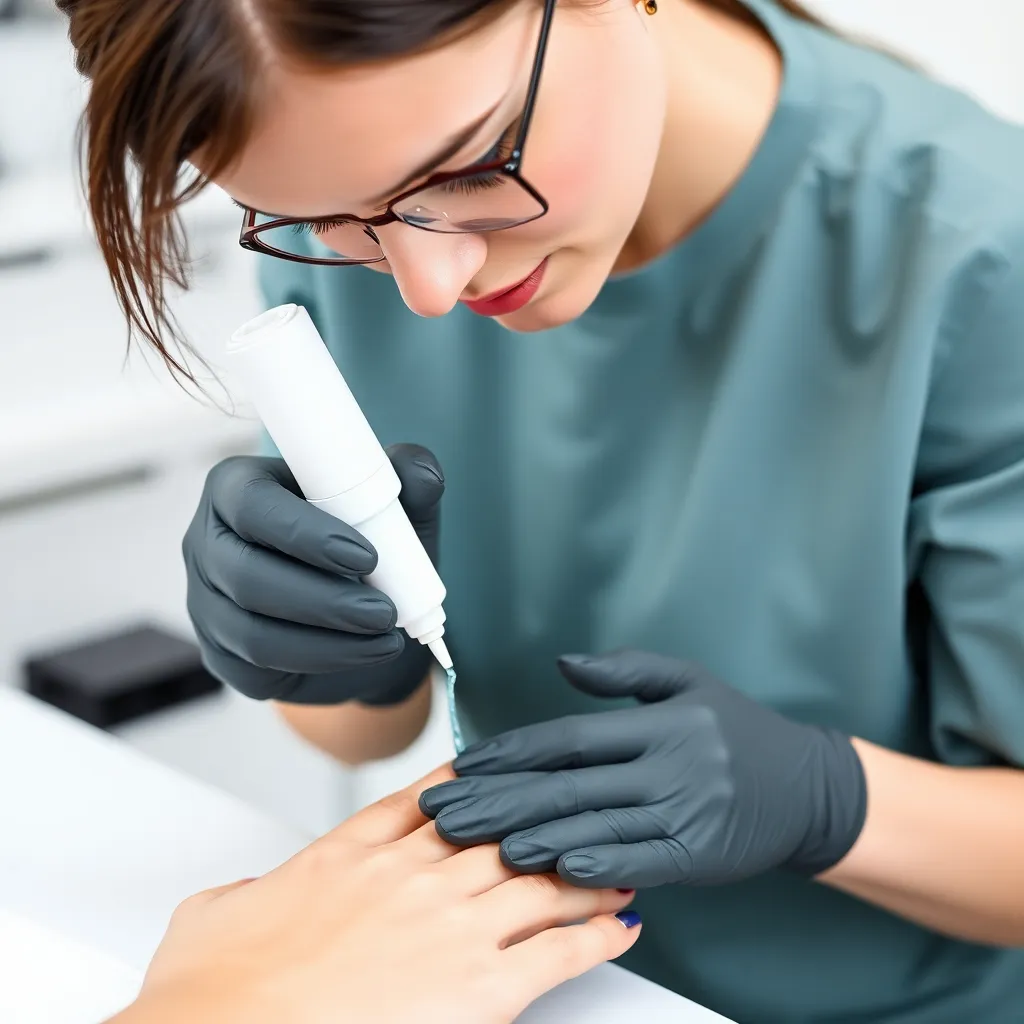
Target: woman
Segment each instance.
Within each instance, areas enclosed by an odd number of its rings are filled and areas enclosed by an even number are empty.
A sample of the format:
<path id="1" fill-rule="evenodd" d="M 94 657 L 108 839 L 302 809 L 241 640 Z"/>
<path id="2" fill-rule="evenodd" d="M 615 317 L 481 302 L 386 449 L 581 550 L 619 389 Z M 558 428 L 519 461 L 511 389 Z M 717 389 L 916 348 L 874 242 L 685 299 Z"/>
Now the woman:
<path id="1" fill-rule="evenodd" d="M 439 838 L 417 809 L 421 783 L 364 810 L 269 874 L 198 894 L 180 905 L 151 964 L 138 998 L 110 1024 L 242 1024 L 309 1024 L 337 1018 L 395 1024 L 418 1020 L 473 1024 L 506 1024 L 549 988 L 627 949 L 639 933 L 637 914 L 623 909 L 630 895 L 611 892 L 590 893 L 557 880 L 535 884 L 502 865 L 493 846 L 458 852 Z M 433 781 L 451 775 L 440 769 Z"/>
<path id="2" fill-rule="evenodd" d="M 556 870 L 575 885 L 640 886 L 645 936 L 626 963 L 739 1021 L 993 1022 L 1017 1019 L 1024 996 L 1024 434 L 1024 188 L 1024 133 L 887 56 L 836 37 L 786 0 L 563 0 L 318 0 L 89 0 L 72 6 L 72 37 L 93 84 L 88 127 L 90 194 L 98 235 L 126 310 L 143 336 L 166 347 L 161 282 L 184 276 L 172 220 L 186 158 L 244 207 L 241 243 L 259 252 L 267 301 L 306 304 L 381 436 L 427 446 L 394 448 L 406 505 L 428 544 L 436 545 L 442 465 L 447 482 L 439 557 L 466 730 L 480 742 L 454 763 L 460 778 L 424 793 L 421 804 L 455 845 L 501 840 L 504 862 L 524 872 Z M 389 601 L 360 582 L 376 557 L 365 540 L 302 502 L 283 464 L 269 455 L 216 466 L 184 543 L 191 613 L 210 669 L 250 697 L 275 699 L 297 730 L 347 762 L 382 756 L 406 746 L 426 716 L 425 652 L 403 642 Z"/>

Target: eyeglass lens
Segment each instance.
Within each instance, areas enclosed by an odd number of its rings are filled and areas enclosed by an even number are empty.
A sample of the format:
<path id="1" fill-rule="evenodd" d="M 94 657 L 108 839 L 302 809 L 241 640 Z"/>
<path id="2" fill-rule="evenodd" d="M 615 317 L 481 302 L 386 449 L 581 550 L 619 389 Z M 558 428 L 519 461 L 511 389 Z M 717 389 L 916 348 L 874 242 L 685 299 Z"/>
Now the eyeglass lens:
<path id="1" fill-rule="evenodd" d="M 540 217 L 545 210 L 538 200 L 514 178 L 498 173 L 455 179 L 413 192 L 395 204 L 393 210 L 398 218 L 411 226 L 438 233 L 472 233 L 499 230 L 520 225 Z M 256 237 L 266 247 L 281 255 L 297 257 L 337 258 L 341 261 L 372 260 L 381 257 L 381 249 L 366 227 L 354 222 L 328 222 L 312 225 L 306 223 L 260 228 L 273 219 L 261 215 L 256 218 Z"/>

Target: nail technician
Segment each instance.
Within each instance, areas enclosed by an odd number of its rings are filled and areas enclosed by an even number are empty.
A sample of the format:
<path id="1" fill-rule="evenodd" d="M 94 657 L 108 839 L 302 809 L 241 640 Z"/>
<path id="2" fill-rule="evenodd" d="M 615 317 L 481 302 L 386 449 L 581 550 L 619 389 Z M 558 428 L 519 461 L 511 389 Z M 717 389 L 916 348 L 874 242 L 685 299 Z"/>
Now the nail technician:
<path id="1" fill-rule="evenodd" d="M 92 214 L 116 287 L 139 334 L 166 345 L 162 283 L 185 273 L 172 220 L 186 158 L 243 206 L 241 244 L 260 253 L 266 301 L 307 306 L 377 432 L 392 448 L 407 511 L 440 564 L 464 724 L 475 743 L 454 764 L 460 778 L 424 792 L 422 805 L 453 845 L 500 840 L 506 863 L 524 872 L 554 870 L 577 886 L 637 886 L 646 928 L 627 965 L 740 1021 L 1008 1024 L 1024 1003 L 1024 133 L 889 56 L 842 39 L 784 0 L 373 0 L 66 0 L 81 63 L 94 74 L 87 133 Z M 214 468 L 184 545 L 192 616 L 210 668 L 247 695 L 276 700 L 295 729 L 347 762 L 402 749 L 424 724 L 429 654 L 394 630 L 394 607 L 362 582 L 376 555 L 358 534 L 302 501 L 282 461 L 232 458 Z"/>

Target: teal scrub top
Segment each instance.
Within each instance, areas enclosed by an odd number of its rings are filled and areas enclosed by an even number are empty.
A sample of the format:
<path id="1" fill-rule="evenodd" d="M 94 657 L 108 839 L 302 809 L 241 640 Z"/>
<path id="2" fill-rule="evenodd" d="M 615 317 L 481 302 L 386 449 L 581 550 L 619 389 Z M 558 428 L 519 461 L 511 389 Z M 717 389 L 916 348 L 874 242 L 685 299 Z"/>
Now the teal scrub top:
<path id="1" fill-rule="evenodd" d="M 784 54 L 784 83 L 775 117 L 742 179 L 694 233 L 642 269 L 612 278 L 578 321 L 540 333 L 518 336 L 462 307 L 434 321 L 409 313 L 390 277 L 359 268 L 325 268 L 268 260 L 261 266 L 266 299 L 307 305 L 382 442 L 416 441 L 435 451 L 446 473 L 440 564 L 463 718 L 474 736 L 609 705 L 571 690 L 555 670 L 556 655 L 632 646 L 699 661 L 737 689 L 795 719 L 835 726 L 880 745 L 954 765 L 1024 764 L 1024 130 L 1002 122 L 967 98 L 888 58 L 796 21 L 765 0 L 748 0 Z M 905 1024 L 1010 1024 L 1024 1020 L 1024 950 L 1001 950 L 946 938 L 819 884 L 774 872 L 734 886 L 700 889 L 667 887 L 638 895 L 645 931 L 624 965 L 745 1024 L 866 1021 Z"/>

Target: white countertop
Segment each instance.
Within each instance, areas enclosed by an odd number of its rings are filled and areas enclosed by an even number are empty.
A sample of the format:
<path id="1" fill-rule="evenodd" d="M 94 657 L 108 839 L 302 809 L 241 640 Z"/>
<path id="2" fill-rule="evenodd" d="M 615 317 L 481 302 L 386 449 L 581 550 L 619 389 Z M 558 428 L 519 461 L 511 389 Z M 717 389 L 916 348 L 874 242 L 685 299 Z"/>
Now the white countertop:
<path id="1" fill-rule="evenodd" d="M 186 896 L 209 887 L 267 871 L 303 846 L 309 838 L 260 814 L 227 795 L 144 758 L 116 738 L 89 727 L 18 692 L 0 688 L 0 926 L 7 914 L 7 935 L 13 934 L 20 921 L 66 939 L 72 946 L 141 973 L 158 944 L 171 911 Z M 611 1024 L 624 1018 L 667 1024 L 713 1024 L 722 1018 L 613 965 L 604 965 L 539 1000 L 521 1019 L 521 1024 L 564 1024 L 573 1020 Z M 0 990 L 25 979 L 29 973 L 4 961 L 4 927 L 0 927 Z M 47 945 L 41 932 L 28 937 L 20 959 Z M 66 1016 L 26 1015 L 4 1022 L 72 1020 Z"/>

